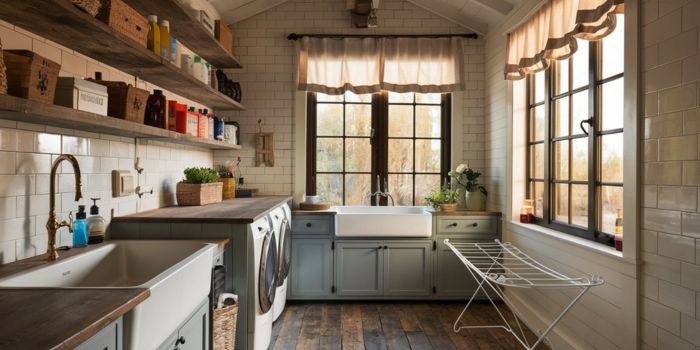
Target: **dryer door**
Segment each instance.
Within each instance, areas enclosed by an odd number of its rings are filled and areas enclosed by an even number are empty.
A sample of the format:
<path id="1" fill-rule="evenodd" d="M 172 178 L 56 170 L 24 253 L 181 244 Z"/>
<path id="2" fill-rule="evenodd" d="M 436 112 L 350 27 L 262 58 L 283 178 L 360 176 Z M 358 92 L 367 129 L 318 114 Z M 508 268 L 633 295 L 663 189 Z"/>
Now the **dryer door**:
<path id="1" fill-rule="evenodd" d="M 288 219 L 286 217 L 282 219 L 279 229 L 280 231 L 279 238 L 280 236 L 279 249 L 279 266 L 277 280 L 277 285 L 282 286 L 290 271 L 292 251 L 291 246 L 291 225 Z"/>
<path id="2" fill-rule="evenodd" d="M 278 271 L 277 245 L 274 233 L 272 232 L 268 232 L 263 243 L 259 272 L 259 280 L 258 293 L 259 303 L 262 313 L 268 312 L 274 303 L 276 289 L 277 269 Z"/>

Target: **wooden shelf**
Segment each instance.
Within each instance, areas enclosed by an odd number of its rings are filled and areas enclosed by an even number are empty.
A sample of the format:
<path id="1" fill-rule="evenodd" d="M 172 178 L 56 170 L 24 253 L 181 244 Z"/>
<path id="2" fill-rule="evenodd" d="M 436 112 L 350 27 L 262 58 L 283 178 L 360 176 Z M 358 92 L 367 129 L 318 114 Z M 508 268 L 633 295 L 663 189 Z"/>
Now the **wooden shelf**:
<path id="1" fill-rule="evenodd" d="M 201 103 L 213 109 L 228 110 L 244 110 L 241 104 L 198 80 L 177 67 L 162 60 L 146 48 L 115 31 L 105 24 L 74 7 L 69 0 L 23 0 L 21 1 L 0 1 L 0 18 L 10 23 L 65 46 L 94 59 L 166 89 L 184 97 Z"/>
<path id="2" fill-rule="evenodd" d="M 200 147 L 215 150 L 230 150 L 241 149 L 241 145 L 234 145 L 215 140 L 203 139 L 163 129 L 136 123 L 120 119 L 87 112 L 80 111 L 65 107 L 42 103 L 8 95 L 0 95 L 0 119 L 5 119 L 56 127 L 135 138 L 150 139 L 165 142 Z"/>
<path id="3" fill-rule="evenodd" d="M 125 2 L 144 16 L 153 14 L 157 15 L 159 20 L 164 19 L 169 21 L 170 25 L 170 31 L 181 43 L 218 68 L 242 68 L 237 59 L 223 47 L 219 41 L 197 20 L 192 17 L 179 1 L 175 0 L 125 0 Z"/>

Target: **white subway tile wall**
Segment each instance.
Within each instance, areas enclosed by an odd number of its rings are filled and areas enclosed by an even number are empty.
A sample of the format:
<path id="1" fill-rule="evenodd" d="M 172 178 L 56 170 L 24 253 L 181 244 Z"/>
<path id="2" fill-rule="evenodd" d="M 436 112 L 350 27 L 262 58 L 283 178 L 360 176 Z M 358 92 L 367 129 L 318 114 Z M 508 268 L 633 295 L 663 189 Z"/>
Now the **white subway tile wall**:
<path id="1" fill-rule="evenodd" d="M 292 194 L 292 186 L 295 181 L 305 181 L 294 176 L 293 166 L 296 161 L 293 156 L 293 147 L 305 147 L 305 140 L 293 140 L 296 81 L 295 42 L 286 40 L 288 33 L 395 34 L 443 33 L 464 33 L 468 30 L 403 0 L 383 0 L 378 11 L 379 28 L 354 29 L 345 0 L 292 0 L 231 26 L 234 37 L 234 53 L 245 67 L 241 70 L 226 71 L 228 75 L 241 82 L 243 93 L 243 103 L 248 110 L 225 114 L 229 120 L 238 121 L 241 126 L 241 141 L 244 148 L 240 151 L 215 151 L 215 164 L 222 164 L 241 156 L 241 168 L 247 184 L 260 189 L 261 193 L 287 195 Z M 467 90 L 463 94 L 463 138 L 455 141 L 463 143 L 463 160 L 468 161 L 470 166 L 479 169 L 484 169 L 484 62 L 483 39 L 475 40 L 464 40 L 464 60 Z M 258 120 L 262 120 L 262 132 L 275 132 L 275 167 L 254 167 L 255 147 L 254 135 L 257 131 Z"/>
<path id="2" fill-rule="evenodd" d="M 213 153 L 209 150 L 155 142 L 137 144 L 134 139 L 104 135 L 12 121 L 0 120 L 0 263 L 6 263 L 45 253 L 47 246 L 47 237 L 45 225 L 48 218 L 49 198 L 49 175 L 52 162 L 59 153 L 75 154 L 81 167 L 83 199 L 76 204 L 73 193 L 75 184 L 72 168 L 66 163 L 61 165 L 57 179 L 56 209 L 60 217 L 67 218 L 68 212 L 77 210 L 79 204 L 89 207 L 91 203 L 90 198 L 99 198 L 100 214 L 110 221 L 112 209 L 117 216 L 174 204 L 175 183 L 181 179 L 184 168 L 192 166 L 213 166 Z M 30 33 L 9 23 L 0 21 L 0 36 L 4 49 L 30 49 L 61 64 L 60 76 L 92 77 L 96 71 L 102 72 L 104 80 L 120 80 L 150 90 L 159 88 L 154 86 L 57 44 Z M 145 195 L 141 200 L 135 195 L 112 199 L 111 186 L 111 170 L 130 170 L 136 183 L 153 187 L 154 193 Z M 58 245 L 71 245 L 72 235 L 64 228 L 58 231 Z M 203 106 L 164 90 L 164 94 L 169 98 L 202 108 Z M 140 157 L 144 173 L 139 176 L 134 169 L 135 157 Z"/>
<path id="3" fill-rule="evenodd" d="M 700 252 L 697 247 L 700 236 L 700 216 L 698 212 L 698 192 L 700 184 L 700 161 L 698 155 L 698 138 L 700 134 L 700 107 L 698 99 L 698 89 L 700 53 L 700 1 L 676 1 L 648 0 L 641 3 L 644 22 L 642 30 L 642 76 L 645 105 L 642 141 L 645 148 L 643 182 L 646 194 L 653 191 L 658 193 L 658 201 L 643 200 L 642 245 L 644 252 L 643 285 L 642 338 L 646 349 L 700 349 Z"/>

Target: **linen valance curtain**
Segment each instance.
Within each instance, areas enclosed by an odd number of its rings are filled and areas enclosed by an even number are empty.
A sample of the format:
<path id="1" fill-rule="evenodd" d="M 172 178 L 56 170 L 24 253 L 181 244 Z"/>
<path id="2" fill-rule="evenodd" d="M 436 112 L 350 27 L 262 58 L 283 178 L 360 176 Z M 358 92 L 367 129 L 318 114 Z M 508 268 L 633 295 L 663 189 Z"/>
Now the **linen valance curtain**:
<path id="1" fill-rule="evenodd" d="M 436 38 L 393 38 L 389 37 L 377 38 L 325 38 L 305 37 L 301 40 L 299 58 L 298 89 L 335 95 L 350 91 L 357 94 L 375 93 L 384 90 L 396 92 L 440 93 L 464 90 L 463 56 L 462 39 L 456 37 Z"/>
<path id="2" fill-rule="evenodd" d="M 566 59 L 575 53 L 577 49 L 576 38 L 588 40 L 600 40 L 616 28 L 616 13 L 622 13 L 624 7 L 623 0 L 551 0 L 544 5 L 529 19 L 508 35 L 505 71 L 505 78 L 509 80 L 517 80 L 523 78 L 528 74 L 535 73 L 547 68 L 551 60 Z"/>

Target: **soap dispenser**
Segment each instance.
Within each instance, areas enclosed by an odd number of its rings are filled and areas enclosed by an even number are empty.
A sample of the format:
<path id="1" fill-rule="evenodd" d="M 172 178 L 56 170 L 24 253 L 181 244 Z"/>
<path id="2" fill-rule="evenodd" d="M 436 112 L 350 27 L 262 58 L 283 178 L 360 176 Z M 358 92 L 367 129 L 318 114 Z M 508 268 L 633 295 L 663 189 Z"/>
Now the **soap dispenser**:
<path id="1" fill-rule="evenodd" d="M 84 247 L 88 245 L 87 227 L 85 207 L 84 205 L 79 205 L 79 209 L 76 215 L 76 220 L 72 223 L 73 229 L 73 247 Z"/>
<path id="2" fill-rule="evenodd" d="M 106 222 L 104 218 L 99 215 L 99 207 L 97 206 L 97 202 L 101 198 L 91 198 L 93 204 L 90 209 L 90 215 L 87 219 L 88 239 L 88 244 L 94 244 L 99 243 L 104 241 L 106 228 Z"/>

